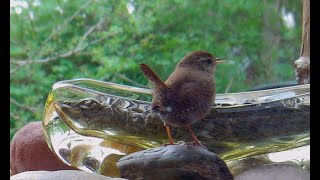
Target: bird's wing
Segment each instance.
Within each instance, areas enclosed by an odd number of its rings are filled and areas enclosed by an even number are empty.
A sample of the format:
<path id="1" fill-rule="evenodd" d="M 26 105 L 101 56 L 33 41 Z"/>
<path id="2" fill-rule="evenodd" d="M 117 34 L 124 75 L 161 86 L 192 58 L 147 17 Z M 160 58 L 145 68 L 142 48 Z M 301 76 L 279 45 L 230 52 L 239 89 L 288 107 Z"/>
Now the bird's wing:
<path id="1" fill-rule="evenodd" d="M 201 105 L 208 100 L 212 99 L 214 95 L 213 94 L 214 90 L 213 86 L 209 83 L 199 82 L 190 82 L 182 84 L 181 83 L 179 90 L 175 94 L 173 98 L 175 98 L 175 102 L 173 106 L 180 109 L 184 109 L 184 111 L 191 111 L 195 108 L 199 106 L 203 106 Z"/>
<path id="2" fill-rule="evenodd" d="M 151 81 L 154 86 L 155 90 L 162 90 L 167 89 L 167 87 L 164 83 L 159 77 L 150 67 L 145 64 L 140 64 L 140 68 L 143 72 L 146 77 Z"/>

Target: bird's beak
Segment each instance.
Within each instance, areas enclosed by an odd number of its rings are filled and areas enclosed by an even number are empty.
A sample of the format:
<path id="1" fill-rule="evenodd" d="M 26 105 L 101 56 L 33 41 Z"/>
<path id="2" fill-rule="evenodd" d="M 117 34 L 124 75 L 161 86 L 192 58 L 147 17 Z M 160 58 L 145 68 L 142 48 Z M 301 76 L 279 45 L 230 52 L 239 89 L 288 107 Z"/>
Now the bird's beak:
<path id="1" fill-rule="evenodd" d="M 214 64 L 224 63 L 225 61 L 224 60 L 228 58 L 217 58 L 214 62 L 216 63 Z"/>

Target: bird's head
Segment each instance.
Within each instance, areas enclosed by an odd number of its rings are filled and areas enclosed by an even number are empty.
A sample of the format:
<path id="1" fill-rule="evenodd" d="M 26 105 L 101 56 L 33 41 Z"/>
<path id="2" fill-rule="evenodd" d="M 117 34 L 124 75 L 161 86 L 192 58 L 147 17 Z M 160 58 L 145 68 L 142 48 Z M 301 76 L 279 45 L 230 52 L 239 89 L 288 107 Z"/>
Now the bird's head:
<path id="1" fill-rule="evenodd" d="M 188 54 L 181 59 L 177 66 L 177 68 L 189 68 L 193 70 L 196 70 L 211 73 L 209 74 L 213 74 L 215 70 L 215 68 L 218 63 L 222 63 L 224 58 L 216 58 L 211 54 L 205 51 L 200 50 L 198 51 L 194 51 Z"/>

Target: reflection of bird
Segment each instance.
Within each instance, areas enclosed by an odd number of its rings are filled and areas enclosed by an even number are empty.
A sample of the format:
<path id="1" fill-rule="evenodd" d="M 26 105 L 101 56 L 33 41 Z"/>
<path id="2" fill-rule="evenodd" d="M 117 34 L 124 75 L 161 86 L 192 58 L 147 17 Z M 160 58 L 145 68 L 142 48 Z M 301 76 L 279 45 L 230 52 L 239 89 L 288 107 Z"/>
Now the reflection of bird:
<path id="1" fill-rule="evenodd" d="M 191 125 L 205 116 L 210 110 L 213 104 L 215 97 L 215 82 L 214 75 L 216 64 L 223 62 L 221 59 L 217 59 L 209 53 L 204 51 L 195 51 L 186 55 L 177 65 L 175 69 L 165 82 L 162 81 L 154 71 L 145 64 L 140 64 L 140 67 L 144 74 L 153 84 L 153 97 L 151 109 L 152 113 L 158 113 L 165 125 L 170 144 L 174 144 L 170 131 L 170 126 L 179 127 L 185 127 L 189 130 L 196 145 L 200 145 L 199 141 L 194 133 L 191 129 Z"/>

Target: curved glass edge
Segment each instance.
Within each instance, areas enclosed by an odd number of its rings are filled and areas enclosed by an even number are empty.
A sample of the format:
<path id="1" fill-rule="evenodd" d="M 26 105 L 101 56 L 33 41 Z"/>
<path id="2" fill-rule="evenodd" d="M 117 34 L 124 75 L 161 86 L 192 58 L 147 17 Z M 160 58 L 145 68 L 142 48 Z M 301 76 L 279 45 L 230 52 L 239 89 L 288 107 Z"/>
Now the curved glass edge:
<path id="1" fill-rule="evenodd" d="M 163 141 L 154 141 L 148 146 L 132 146 L 129 144 L 105 139 L 97 136 L 93 137 L 89 134 L 85 134 L 74 131 L 76 127 L 70 127 L 70 123 L 66 123 L 66 119 L 61 116 L 54 105 L 57 99 L 64 100 L 74 100 L 81 99 L 81 93 L 85 94 L 82 98 L 89 98 L 96 97 L 97 94 L 102 96 L 109 95 L 131 101 L 148 104 L 151 99 L 151 90 L 112 83 L 88 79 L 75 79 L 73 80 L 61 81 L 54 84 L 52 90 L 47 99 L 43 123 L 47 143 L 51 149 L 61 160 L 70 165 L 89 172 L 94 172 L 113 177 L 118 177 L 119 173 L 115 165 L 116 160 L 127 154 L 150 147 L 158 147 Z M 291 108 L 298 108 L 306 106 L 308 111 L 310 103 L 310 84 L 268 90 L 245 92 L 236 93 L 218 94 L 216 98 L 216 103 L 214 107 L 218 112 L 226 112 L 230 110 L 236 112 L 240 109 L 245 109 L 254 106 L 258 108 L 270 108 L 270 106 L 285 106 Z M 247 150 L 246 155 L 240 156 L 235 152 L 231 152 L 224 154 L 220 154 L 228 161 L 235 161 L 252 155 L 254 156 L 258 154 Z M 64 99 L 64 96 L 68 97 L 73 94 L 60 94 L 59 89 L 69 89 L 75 92 L 79 91 L 79 95 Z M 305 137 L 297 140 L 297 145 L 289 148 L 303 146 L 308 143 L 309 132 Z M 283 151 L 288 150 L 288 148 L 283 148 L 274 151 Z M 100 155 L 96 154 L 99 151 Z"/>
<path id="2" fill-rule="evenodd" d="M 272 102 L 299 96 L 304 95 L 310 95 L 310 84 L 306 84 L 304 85 L 299 85 L 287 87 L 264 90 L 245 92 L 231 93 L 217 94 L 215 101 L 215 108 L 230 108 L 230 106 L 238 107 L 243 106 L 257 105 L 258 104 Z M 71 86 L 76 87 L 80 87 L 89 92 L 102 94 L 105 93 L 111 93 L 107 91 L 104 91 L 103 87 L 110 87 L 115 89 L 119 91 L 123 91 L 147 95 L 145 99 L 145 96 L 138 96 L 126 97 L 118 96 L 124 98 L 133 98 L 130 100 L 139 100 L 151 102 L 151 94 L 152 90 L 148 89 L 119 84 L 84 78 L 76 79 L 61 81 L 58 82 L 53 85 L 52 90 L 58 89 L 59 88 Z M 97 90 L 88 89 L 89 85 L 97 86 L 102 88 Z M 310 101 L 307 97 L 303 103 L 309 105 Z M 118 94 L 113 94 L 116 96 Z"/>

